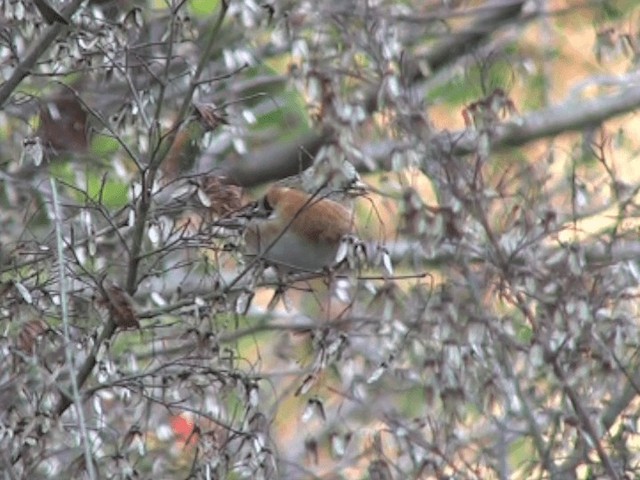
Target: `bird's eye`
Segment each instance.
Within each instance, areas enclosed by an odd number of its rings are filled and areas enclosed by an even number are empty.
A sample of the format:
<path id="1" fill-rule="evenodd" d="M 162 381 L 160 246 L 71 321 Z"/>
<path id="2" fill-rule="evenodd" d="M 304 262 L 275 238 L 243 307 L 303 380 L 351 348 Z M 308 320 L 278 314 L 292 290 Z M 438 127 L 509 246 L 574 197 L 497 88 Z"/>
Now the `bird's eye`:
<path id="1" fill-rule="evenodd" d="M 260 207 L 266 212 L 270 213 L 273 211 L 273 207 L 270 203 L 266 194 L 262 199 L 260 203 Z"/>

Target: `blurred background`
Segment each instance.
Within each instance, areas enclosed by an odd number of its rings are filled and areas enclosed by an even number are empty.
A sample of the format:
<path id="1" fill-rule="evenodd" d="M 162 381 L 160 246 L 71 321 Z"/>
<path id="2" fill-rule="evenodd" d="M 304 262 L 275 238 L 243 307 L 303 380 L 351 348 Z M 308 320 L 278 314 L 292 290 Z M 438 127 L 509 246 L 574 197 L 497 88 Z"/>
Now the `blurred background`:
<path id="1" fill-rule="evenodd" d="M 0 452 L 0 469 L 6 478 L 435 479 L 634 478 L 640 475 L 638 290 L 640 247 L 638 236 L 640 60 L 640 6 L 633 0 L 342 1 L 232 0 L 4 0 L 0 9 Z M 313 193 L 324 187 L 354 210 L 354 238 L 341 269 L 286 275 L 243 257 L 242 213 L 271 183 L 282 181 Z M 367 187 L 363 196 L 339 197 L 355 169 Z"/>

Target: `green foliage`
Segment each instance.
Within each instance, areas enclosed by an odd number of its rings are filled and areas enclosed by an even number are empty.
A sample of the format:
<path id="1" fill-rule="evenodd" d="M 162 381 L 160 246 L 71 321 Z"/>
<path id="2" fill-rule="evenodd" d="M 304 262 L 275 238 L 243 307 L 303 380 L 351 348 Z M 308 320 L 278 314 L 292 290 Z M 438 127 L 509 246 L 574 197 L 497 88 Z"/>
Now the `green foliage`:
<path id="1" fill-rule="evenodd" d="M 637 1 L 633 0 L 627 0 L 626 2 L 623 0 L 616 0 L 612 1 L 605 1 L 601 3 L 600 11 L 602 15 L 601 19 L 605 21 L 611 21 L 611 22 L 623 20 L 630 12 L 632 8 L 637 7 Z"/>
<path id="2" fill-rule="evenodd" d="M 484 89 L 483 95 L 489 95 L 495 88 L 501 88 L 508 92 L 513 82 L 514 74 L 512 64 L 506 59 L 501 57 L 497 59 L 489 58 L 486 64 L 482 64 L 469 70 L 467 81 L 472 84 L 481 85 Z"/>
<path id="3" fill-rule="evenodd" d="M 530 344 L 530 343 L 534 337 L 534 333 L 530 325 L 520 320 L 513 318 L 514 324 L 516 331 L 516 336 L 517 340 L 523 344 Z"/>
<path id="4" fill-rule="evenodd" d="M 473 66 L 468 71 L 463 74 L 457 75 L 448 82 L 435 88 L 429 92 L 428 98 L 434 103 L 444 103 L 452 105 L 463 105 L 477 100 L 489 94 L 496 88 L 501 88 L 508 91 L 512 83 L 513 73 L 511 65 L 505 61 L 497 61 L 487 65 Z"/>
<path id="5" fill-rule="evenodd" d="M 95 134 L 92 139 L 90 150 L 93 154 L 101 158 L 105 158 L 107 156 L 116 152 L 120 147 L 119 142 L 114 138 L 110 136 L 99 134 Z"/>
<path id="6" fill-rule="evenodd" d="M 257 117 L 256 122 L 253 126 L 254 130 L 278 131 L 283 142 L 297 137 L 309 130 L 307 116 L 305 106 L 300 95 L 292 91 L 286 91 L 273 99 L 273 108 L 264 114 Z"/>
<path id="7" fill-rule="evenodd" d="M 509 462 L 513 468 L 528 468 L 535 458 L 535 451 L 531 439 L 524 437 L 520 437 L 511 443 L 508 454 Z"/>
<path id="8" fill-rule="evenodd" d="M 219 7 L 219 0 L 190 0 L 189 4 L 188 4 L 190 12 L 196 17 L 201 17 L 199 18 L 207 17 L 211 15 L 217 11 Z"/>
<path id="9" fill-rule="evenodd" d="M 121 181 L 108 179 L 103 182 L 103 178 L 96 175 L 90 175 L 87 179 L 87 195 L 94 201 L 99 202 L 109 208 L 119 208 L 125 206 L 128 202 L 128 193 L 129 185 Z"/>
<path id="10" fill-rule="evenodd" d="M 496 175 L 501 177 L 509 174 L 514 175 L 514 171 L 520 166 L 525 167 L 529 161 L 525 153 L 520 149 L 515 148 L 502 152 L 497 152 L 492 155 L 492 164 L 490 167 L 492 175 Z"/>
<path id="11" fill-rule="evenodd" d="M 540 69 L 539 72 L 528 77 L 526 82 L 527 94 L 524 98 L 523 108 L 525 111 L 534 110 L 543 106 L 545 97 L 544 94 L 548 87 L 548 83 L 547 79 Z"/>
<path id="12" fill-rule="evenodd" d="M 86 190 L 82 190 L 82 187 L 74 188 L 70 189 L 68 193 L 79 202 L 84 202 L 88 198 L 95 202 L 100 202 L 109 208 L 119 208 L 125 206 L 128 202 L 128 193 L 129 185 L 123 181 L 110 179 L 108 176 L 100 175 L 99 169 L 87 169 L 90 171 L 85 172 L 86 178 Z M 52 176 L 64 184 L 69 185 L 75 185 L 77 180 L 76 177 L 76 168 L 71 162 L 53 164 L 51 167 Z"/>
<path id="13" fill-rule="evenodd" d="M 417 417 L 423 414 L 425 403 L 425 392 L 423 386 L 419 385 L 409 389 L 405 392 L 403 394 L 400 400 L 401 411 L 409 417 Z"/>
<path id="14" fill-rule="evenodd" d="M 456 76 L 449 82 L 435 88 L 429 92 L 428 99 L 433 103 L 444 103 L 452 105 L 463 105 L 473 101 L 478 98 L 481 92 L 475 83 L 468 82 L 466 76 L 461 74 Z"/>

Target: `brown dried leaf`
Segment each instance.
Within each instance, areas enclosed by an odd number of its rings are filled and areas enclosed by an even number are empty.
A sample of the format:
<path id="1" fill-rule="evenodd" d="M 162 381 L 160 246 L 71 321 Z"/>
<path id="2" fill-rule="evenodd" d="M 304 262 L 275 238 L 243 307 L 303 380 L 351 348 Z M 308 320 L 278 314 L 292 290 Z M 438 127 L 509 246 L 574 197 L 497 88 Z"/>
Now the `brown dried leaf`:
<path id="1" fill-rule="evenodd" d="M 28 354 L 33 353 L 35 347 L 38 339 L 48 331 L 49 327 L 44 321 L 38 319 L 34 319 L 27 322 L 20 331 L 16 344 L 18 349 Z"/>
<path id="2" fill-rule="evenodd" d="M 391 471 L 387 462 L 383 460 L 379 459 L 371 462 L 368 468 L 369 478 L 372 480 L 392 480 L 393 478 Z"/>
<path id="3" fill-rule="evenodd" d="M 51 145 L 57 152 L 82 152 L 86 151 L 89 139 L 87 126 L 88 122 L 88 116 L 81 103 L 71 94 L 61 94 L 42 104 L 40 110 L 40 128 L 38 132 L 45 146 Z"/>
<path id="4" fill-rule="evenodd" d="M 199 118 L 204 127 L 209 131 L 213 131 L 221 125 L 227 125 L 228 123 L 222 110 L 218 108 L 212 103 L 193 103 Z"/>
<path id="5" fill-rule="evenodd" d="M 206 175 L 201 178 L 200 183 L 200 189 L 207 197 L 209 201 L 208 209 L 216 216 L 226 216 L 239 210 L 242 206 L 242 199 L 243 191 L 241 187 L 230 183 L 226 177 L 213 175 Z"/>
<path id="6" fill-rule="evenodd" d="M 117 326 L 124 329 L 131 328 L 141 328 L 133 307 L 133 303 L 129 295 L 123 289 L 116 285 L 111 284 L 104 287 L 103 292 L 103 298 L 97 302 L 101 306 L 107 308 L 112 319 Z"/>

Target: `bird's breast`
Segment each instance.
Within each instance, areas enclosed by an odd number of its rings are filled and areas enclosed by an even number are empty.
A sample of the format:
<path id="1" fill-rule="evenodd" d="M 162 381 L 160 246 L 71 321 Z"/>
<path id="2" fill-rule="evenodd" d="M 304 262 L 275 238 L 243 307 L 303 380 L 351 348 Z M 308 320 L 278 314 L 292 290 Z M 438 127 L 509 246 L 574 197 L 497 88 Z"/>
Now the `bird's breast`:
<path id="1" fill-rule="evenodd" d="M 285 231 L 267 222 L 260 223 L 256 222 L 248 227 L 245 237 L 248 256 L 259 256 L 271 263 L 293 269 L 308 271 L 316 271 L 334 264 L 339 242 L 330 242 L 314 240 L 296 233 L 290 230 Z"/>

